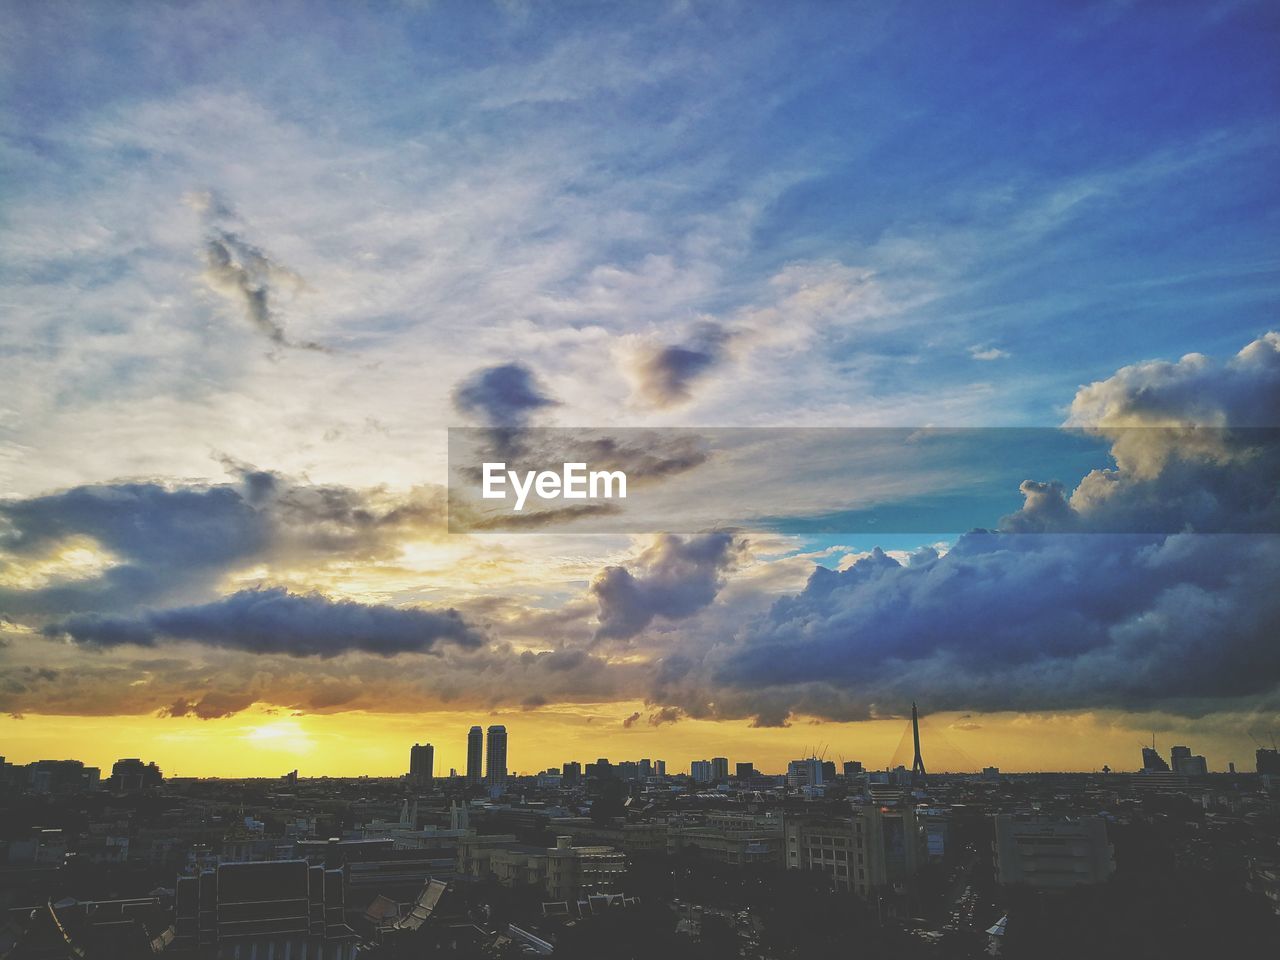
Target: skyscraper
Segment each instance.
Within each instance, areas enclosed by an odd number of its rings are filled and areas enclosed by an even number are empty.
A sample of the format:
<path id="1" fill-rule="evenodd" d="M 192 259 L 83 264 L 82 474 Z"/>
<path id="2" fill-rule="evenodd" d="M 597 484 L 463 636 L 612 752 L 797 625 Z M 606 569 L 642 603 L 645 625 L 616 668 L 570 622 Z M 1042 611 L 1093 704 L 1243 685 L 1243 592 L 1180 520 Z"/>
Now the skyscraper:
<path id="1" fill-rule="evenodd" d="M 467 763 L 466 774 L 467 782 L 471 784 L 479 784 L 483 777 L 483 729 L 478 725 L 471 727 L 468 736 Z"/>
<path id="2" fill-rule="evenodd" d="M 505 785 L 507 777 L 507 733 L 504 725 L 491 725 L 488 729 L 487 762 L 487 781 L 491 787 Z"/>
<path id="3" fill-rule="evenodd" d="M 1170 768 L 1166 761 L 1161 757 L 1154 747 L 1143 747 L 1142 748 L 1143 767 L 1143 771 L 1168 772 Z"/>
<path id="4" fill-rule="evenodd" d="M 1256 751 L 1256 772 L 1261 775 L 1280 775 L 1280 752 L 1273 748 L 1259 747 Z"/>
<path id="5" fill-rule="evenodd" d="M 431 743 L 415 744 L 411 749 L 410 767 L 409 772 L 411 780 L 420 785 L 428 786 L 432 784 L 434 772 L 434 748 Z"/>
<path id="6" fill-rule="evenodd" d="M 729 762 L 727 758 L 723 757 L 716 757 L 711 759 L 711 770 L 713 781 L 718 782 L 728 781 L 729 776 Z"/>

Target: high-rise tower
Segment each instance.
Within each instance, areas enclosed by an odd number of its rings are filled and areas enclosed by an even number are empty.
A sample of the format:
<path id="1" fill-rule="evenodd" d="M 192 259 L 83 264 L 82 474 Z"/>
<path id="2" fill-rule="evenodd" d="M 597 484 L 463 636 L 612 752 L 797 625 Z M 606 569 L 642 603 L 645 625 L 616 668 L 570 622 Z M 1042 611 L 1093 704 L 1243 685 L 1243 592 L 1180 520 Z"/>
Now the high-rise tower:
<path id="1" fill-rule="evenodd" d="M 507 733 L 504 725 L 491 725 L 488 729 L 487 760 L 487 780 L 490 787 L 504 786 L 507 778 Z"/>
<path id="2" fill-rule="evenodd" d="M 409 774 L 415 784 L 428 787 L 432 786 L 434 771 L 434 748 L 431 743 L 425 744 L 415 744 L 411 749 L 411 757 Z"/>
<path id="3" fill-rule="evenodd" d="M 481 726 L 475 725 L 470 728 L 468 739 L 466 779 L 469 784 L 479 784 L 483 777 L 483 731 Z"/>
<path id="4" fill-rule="evenodd" d="M 912 777 L 923 779 L 926 773 L 921 754 L 917 706 L 913 701 L 912 708 L 912 726 L 914 746 L 914 756 L 912 770 Z"/>

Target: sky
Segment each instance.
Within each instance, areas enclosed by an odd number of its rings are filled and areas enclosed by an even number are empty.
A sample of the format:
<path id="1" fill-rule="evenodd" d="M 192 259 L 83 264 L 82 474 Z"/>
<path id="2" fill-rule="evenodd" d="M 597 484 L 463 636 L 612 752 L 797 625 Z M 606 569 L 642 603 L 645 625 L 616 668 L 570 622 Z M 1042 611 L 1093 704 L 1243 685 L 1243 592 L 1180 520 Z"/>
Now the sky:
<path id="1" fill-rule="evenodd" d="M 1260 428 L 1280 427 L 1279 10 L 1271 3 L 556 3 L 2 3 L 0 50 L 0 740 L 7 759 L 145 757 L 183 775 L 403 774 L 412 742 L 434 742 L 438 768 L 460 767 L 470 724 L 505 723 L 513 769 L 529 772 L 572 759 L 662 757 L 673 771 L 716 754 L 774 771 L 811 750 L 880 767 L 897 762 L 912 700 L 924 712 L 926 761 L 933 769 L 1135 769 L 1139 742 L 1188 743 L 1219 771 L 1280 733 L 1280 511 L 1276 446 Z M 562 514 L 517 531 L 448 524 L 449 427 L 522 443 L 545 428 L 587 428 L 618 439 L 656 500 L 694 513 L 609 528 Z M 1009 459 L 975 447 L 930 469 L 894 450 L 845 444 L 868 430 L 1008 427 Z M 780 446 L 690 458 L 682 436 L 748 427 Z M 1092 440 L 1087 451 L 1029 444 L 1066 426 Z M 925 499 L 968 495 L 965 513 L 922 514 Z M 852 521 L 869 510 L 895 521 L 882 531 Z"/>

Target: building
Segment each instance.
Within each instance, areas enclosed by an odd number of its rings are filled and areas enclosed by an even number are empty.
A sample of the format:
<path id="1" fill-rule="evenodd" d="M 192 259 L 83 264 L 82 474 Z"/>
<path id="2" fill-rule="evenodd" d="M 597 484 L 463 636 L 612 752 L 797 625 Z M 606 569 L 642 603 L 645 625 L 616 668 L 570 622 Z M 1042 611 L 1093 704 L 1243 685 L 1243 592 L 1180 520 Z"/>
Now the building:
<path id="1" fill-rule="evenodd" d="M 410 778 L 415 784 L 429 788 L 433 784 L 434 774 L 434 748 L 431 743 L 425 744 L 415 744 L 411 749 L 410 767 L 409 774 Z"/>
<path id="2" fill-rule="evenodd" d="M 1142 747 L 1142 771 L 1164 772 L 1168 772 L 1170 767 L 1159 754 L 1154 747 Z"/>
<path id="3" fill-rule="evenodd" d="M 864 773 L 862 762 L 853 760 L 843 762 L 843 775 L 847 777 L 853 777 Z"/>
<path id="4" fill-rule="evenodd" d="M 1198 755 L 1193 755 L 1190 747 L 1181 745 L 1171 747 L 1171 771 L 1187 776 L 1204 776 L 1208 774 L 1206 757 Z"/>
<path id="5" fill-rule="evenodd" d="M 737 813 L 707 814 L 701 823 L 683 825 L 667 824 L 667 852 L 674 855 L 684 851 L 695 851 L 700 855 L 719 862 L 736 866 L 755 864 L 775 865 L 781 862 L 782 840 L 782 821 L 774 816 Z"/>
<path id="6" fill-rule="evenodd" d="M 162 772 L 154 762 L 147 764 L 136 758 L 118 759 L 113 766 L 109 788 L 118 793 L 136 793 L 150 787 L 159 786 L 163 781 Z"/>
<path id="7" fill-rule="evenodd" d="M 224 958 L 245 957 L 322 956 L 336 960 L 353 960 L 358 940 L 345 922 L 342 871 L 311 865 L 302 860 L 261 863 L 227 863 L 193 876 L 179 877 L 175 888 L 173 953 L 181 955 L 185 950 L 202 957 Z"/>
<path id="8" fill-rule="evenodd" d="M 504 787 L 507 780 L 507 733 L 504 725 L 490 725 L 488 731 L 486 780 L 491 787 Z"/>
<path id="9" fill-rule="evenodd" d="M 559 836 L 555 847 L 548 848 L 518 843 L 513 836 L 484 835 L 465 839 L 459 845 L 457 869 L 460 875 L 475 878 L 491 876 L 508 887 L 538 887 L 549 900 L 560 901 L 578 899 L 592 894 L 616 892 L 626 875 L 627 864 L 626 855 L 608 846 L 573 846 L 571 837 Z"/>
<path id="10" fill-rule="evenodd" d="M 713 782 L 720 783 L 727 781 L 729 778 L 729 762 L 727 758 L 723 757 L 715 757 L 710 761 L 711 765 L 711 775 Z"/>
<path id="11" fill-rule="evenodd" d="M 571 761 L 562 764 L 562 782 L 563 786 L 568 787 L 576 786 L 581 782 L 582 776 L 582 764 L 576 761 Z"/>
<path id="12" fill-rule="evenodd" d="M 787 786 L 795 788 L 804 787 L 816 787 L 823 786 L 825 782 L 824 769 L 823 763 L 815 757 L 805 759 L 789 761 L 786 778 Z"/>
<path id="13" fill-rule="evenodd" d="M 904 891 L 906 883 L 914 877 L 925 858 L 924 839 L 914 808 L 908 805 L 896 806 L 863 805 L 855 808 L 849 817 L 787 817 L 785 829 L 785 865 L 790 869 L 818 870 L 829 875 L 834 888 L 854 892 L 863 897 Z"/>
<path id="14" fill-rule="evenodd" d="M 1280 750 L 1273 748 L 1259 748 L 1256 752 L 1256 772 L 1261 775 L 1270 775 L 1275 776 L 1280 775 Z"/>
<path id="15" fill-rule="evenodd" d="M 25 775 L 26 784 L 34 793 L 47 795 L 76 793 L 97 788 L 99 784 L 99 770 L 95 767 L 87 767 L 79 760 L 40 760 L 23 767 L 11 767 L 15 772 L 9 779 L 20 783 Z"/>
<path id="16" fill-rule="evenodd" d="M 660 820 L 629 822 L 618 821 L 599 823 L 586 817 L 553 818 L 551 828 L 559 835 L 570 836 L 574 845 L 609 846 L 620 849 L 629 856 L 665 854 L 668 848 L 668 823 Z"/>
<path id="17" fill-rule="evenodd" d="M 1179 759 L 1175 768 L 1176 772 L 1188 777 L 1208 775 L 1207 760 L 1203 755 L 1192 755 Z"/>
<path id="18" fill-rule="evenodd" d="M 483 752 L 483 730 L 479 725 L 471 726 L 468 736 L 466 778 L 468 783 L 477 784 L 482 781 L 484 772 L 482 756 Z"/>
<path id="19" fill-rule="evenodd" d="M 736 772 L 735 777 L 740 780 L 748 780 L 752 778 L 756 772 L 751 762 L 738 762 L 735 768 Z"/>
<path id="20" fill-rule="evenodd" d="M 713 781 L 712 766 L 711 761 L 703 760 L 696 760 L 691 762 L 690 771 L 690 779 L 697 783 L 709 783 Z"/>
<path id="21" fill-rule="evenodd" d="M 627 860 L 624 854 L 608 846 L 573 846 L 569 837 L 558 837 L 555 847 L 539 850 L 531 854 L 522 850 L 495 850 L 491 858 L 491 869 L 498 881 L 507 885 L 532 885 L 540 887 L 549 900 L 560 901 L 579 899 L 595 894 L 619 892 L 627 871 Z"/>
<path id="22" fill-rule="evenodd" d="M 997 814 L 994 818 L 995 832 L 993 847 L 998 882 L 1005 885 L 1020 884 L 1040 888 L 1061 888 L 1106 882 L 1115 871 L 1114 850 L 1107 837 L 1105 821 L 1098 817 L 1084 817 L 1077 819 L 1058 819 Z"/>

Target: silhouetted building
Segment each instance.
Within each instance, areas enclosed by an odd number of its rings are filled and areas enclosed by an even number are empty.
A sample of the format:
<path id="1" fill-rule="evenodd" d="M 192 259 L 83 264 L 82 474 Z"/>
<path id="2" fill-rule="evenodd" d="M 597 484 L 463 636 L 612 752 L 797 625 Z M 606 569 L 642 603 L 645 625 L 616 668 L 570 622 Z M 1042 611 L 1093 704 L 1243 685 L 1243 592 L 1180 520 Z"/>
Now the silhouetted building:
<path id="1" fill-rule="evenodd" d="M 1077 819 L 1024 818 L 998 813 L 994 818 L 995 838 L 993 845 L 998 882 L 1044 888 L 1058 888 L 1103 883 L 1115 872 L 1114 851 L 1107 838 L 1105 821 L 1098 817 L 1084 817 Z"/>
<path id="2" fill-rule="evenodd" d="M 163 781 L 161 770 L 154 762 L 146 764 L 136 757 L 117 760 L 113 766 L 109 788 L 118 793 L 136 793 L 150 787 L 159 786 Z"/>
<path id="3" fill-rule="evenodd" d="M 690 772 L 690 777 L 694 782 L 701 783 L 709 783 L 713 781 L 712 761 L 703 760 L 691 761 Z"/>
<path id="4" fill-rule="evenodd" d="M 749 762 L 738 762 L 736 765 L 736 778 L 740 780 L 747 780 L 754 776 L 755 772 L 753 764 Z"/>
<path id="5" fill-rule="evenodd" d="M 483 759 L 483 729 L 479 725 L 471 726 L 468 736 L 468 742 L 466 776 L 468 783 L 477 784 L 482 781 L 484 772 Z"/>
<path id="6" fill-rule="evenodd" d="M 723 757 L 716 757 L 711 759 L 711 774 L 713 781 L 717 783 L 727 781 L 729 777 L 729 762 L 727 758 Z"/>
<path id="7" fill-rule="evenodd" d="M 1257 774 L 1274 775 L 1280 775 L 1280 750 L 1273 748 L 1259 748 L 1256 752 L 1256 770 Z"/>
<path id="8" fill-rule="evenodd" d="M 487 756 L 487 781 L 491 787 L 504 787 L 507 780 L 507 732 L 504 725 L 491 725 L 488 729 Z"/>
<path id="9" fill-rule="evenodd" d="M 1154 747 L 1142 747 L 1143 770 L 1155 772 L 1169 772 L 1170 768 Z"/>
<path id="10" fill-rule="evenodd" d="M 846 777 L 855 776 L 863 772 L 863 765 L 860 761 L 852 760 L 843 762 L 843 773 Z"/>
<path id="11" fill-rule="evenodd" d="M 581 781 L 582 777 L 582 768 L 581 763 L 574 761 L 563 763 L 562 770 L 562 782 L 564 786 L 569 787 L 578 785 Z"/>
<path id="12" fill-rule="evenodd" d="M 99 784 L 99 770 L 95 767 L 87 767 L 79 760 L 38 760 L 24 767 L 12 767 L 9 779 L 20 783 L 24 773 L 26 784 L 34 793 L 50 795 L 74 793 L 97 788 Z"/>
<path id="13" fill-rule="evenodd" d="M 173 952 L 196 951 L 198 956 L 216 958 L 310 956 L 349 960 L 355 956 L 357 939 L 345 922 L 343 871 L 310 865 L 303 860 L 258 863 L 226 863 L 193 877 L 179 877 L 175 891 Z"/>
<path id="14" fill-rule="evenodd" d="M 418 785 L 428 787 L 432 786 L 434 775 L 434 748 L 431 743 L 425 744 L 415 744 L 411 749 L 410 767 L 409 774 L 412 781 Z"/>
<path id="15" fill-rule="evenodd" d="M 591 781 L 601 781 L 614 779 L 616 775 L 616 771 L 610 761 L 606 758 L 598 758 L 595 762 L 586 764 L 584 771 L 585 777 Z"/>
<path id="16" fill-rule="evenodd" d="M 1187 776 L 1204 776 L 1208 774 L 1206 757 L 1199 755 L 1193 755 L 1190 748 L 1186 746 L 1173 746 L 1171 750 L 1171 767 L 1173 772 Z"/>

